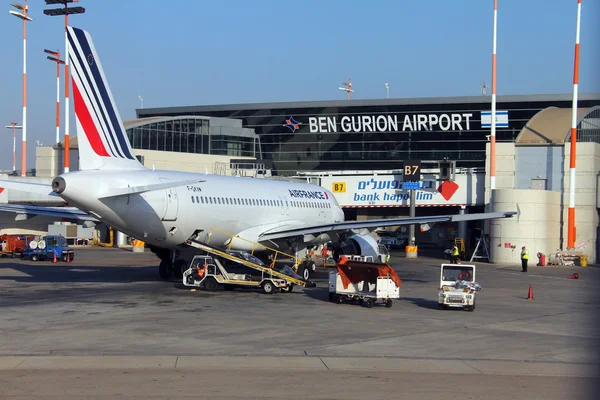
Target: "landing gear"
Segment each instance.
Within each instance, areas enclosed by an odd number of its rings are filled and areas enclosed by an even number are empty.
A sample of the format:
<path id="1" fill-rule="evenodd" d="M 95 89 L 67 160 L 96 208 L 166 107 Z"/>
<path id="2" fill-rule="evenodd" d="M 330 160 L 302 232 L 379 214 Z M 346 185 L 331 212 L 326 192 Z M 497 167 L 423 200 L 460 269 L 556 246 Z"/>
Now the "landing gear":
<path id="1" fill-rule="evenodd" d="M 304 281 L 308 281 L 310 277 L 311 270 L 310 270 L 309 266 L 304 263 L 299 268 L 299 274 L 302 278 Z"/>
<path id="2" fill-rule="evenodd" d="M 177 259 L 174 264 L 173 271 L 174 276 L 178 279 L 182 279 L 184 273 L 187 268 L 187 263 L 182 259 Z"/>
<path id="3" fill-rule="evenodd" d="M 151 251 L 157 255 L 161 260 L 159 267 L 159 277 L 164 280 L 169 280 L 173 277 L 179 280 L 182 279 L 184 272 L 188 268 L 188 264 L 184 258 L 180 257 L 180 252 L 176 250 L 168 250 L 154 247 L 150 247 Z"/>
<path id="4" fill-rule="evenodd" d="M 163 280 L 167 280 L 171 278 L 173 269 L 169 263 L 165 261 L 161 261 L 161 262 L 159 266 L 159 275 Z"/>

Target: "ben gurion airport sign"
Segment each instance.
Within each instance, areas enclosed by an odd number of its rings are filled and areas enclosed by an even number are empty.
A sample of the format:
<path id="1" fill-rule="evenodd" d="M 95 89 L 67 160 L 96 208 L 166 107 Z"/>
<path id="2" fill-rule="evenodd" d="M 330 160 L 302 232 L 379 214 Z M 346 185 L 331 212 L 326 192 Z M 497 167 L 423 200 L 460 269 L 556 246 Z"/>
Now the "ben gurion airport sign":
<path id="1" fill-rule="evenodd" d="M 308 117 L 309 132 L 314 133 L 351 132 L 395 132 L 418 131 L 461 131 L 482 128 L 487 128 L 491 126 L 491 111 L 481 111 L 479 120 L 482 124 L 473 124 L 473 113 L 432 113 L 406 114 L 402 115 L 394 114 L 370 115 L 334 116 Z M 496 111 L 496 126 L 500 128 L 508 128 L 508 111 Z"/>

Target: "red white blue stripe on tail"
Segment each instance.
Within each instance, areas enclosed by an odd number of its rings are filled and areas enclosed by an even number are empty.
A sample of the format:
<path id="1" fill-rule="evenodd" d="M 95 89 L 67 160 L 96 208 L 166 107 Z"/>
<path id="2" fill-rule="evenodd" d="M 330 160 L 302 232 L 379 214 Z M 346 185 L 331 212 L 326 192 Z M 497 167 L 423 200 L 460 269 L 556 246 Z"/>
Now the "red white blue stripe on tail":
<path id="1" fill-rule="evenodd" d="M 78 126 L 78 135 L 80 146 L 80 169 L 121 168 L 140 168 L 141 164 L 135 158 L 107 81 L 98 56 L 89 33 L 77 28 L 67 27 L 69 46 L 69 62 L 72 67 L 73 97 Z M 120 162 L 110 162 L 110 160 L 123 160 Z M 88 140 L 83 141 L 82 135 Z M 89 159 L 83 161 L 84 156 Z M 82 144 L 84 148 L 82 153 Z"/>

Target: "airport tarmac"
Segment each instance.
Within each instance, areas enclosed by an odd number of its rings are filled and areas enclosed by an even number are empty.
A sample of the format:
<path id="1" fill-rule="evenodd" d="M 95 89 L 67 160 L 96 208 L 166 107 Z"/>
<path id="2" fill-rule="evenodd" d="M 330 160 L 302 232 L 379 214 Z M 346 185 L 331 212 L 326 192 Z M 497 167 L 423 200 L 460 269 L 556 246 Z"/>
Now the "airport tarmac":
<path id="1" fill-rule="evenodd" d="M 157 278 L 158 259 L 148 251 L 140 254 L 118 249 L 78 249 L 72 264 L 0 259 L 0 398 L 91 398 L 124 397 L 185 398 L 189 396 L 209 398 L 424 398 L 442 395 L 447 398 L 509 398 L 578 399 L 591 398 L 591 386 L 597 376 L 597 346 L 599 335 L 596 319 L 600 270 L 596 267 L 529 267 L 529 273 L 521 273 L 518 265 L 502 266 L 477 263 L 477 279 L 483 286 L 474 312 L 437 309 L 436 299 L 441 259 L 421 257 L 412 261 L 393 255 L 391 263 L 402 278 L 401 297 L 391 308 L 377 307 L 369 309 L 353 304 L 334 304 L 327 302 L 327 273 L 319 272 L 315 279 L 318 287 L 271 295 L 245 290 L 208 292 L 186 288 L 176 281 L 164 282 Z M 533 288 L 534 300 L 526 300 L 529 286 Z M 567 279 L 574 271 L 580 275 L 578 280 Z"/>

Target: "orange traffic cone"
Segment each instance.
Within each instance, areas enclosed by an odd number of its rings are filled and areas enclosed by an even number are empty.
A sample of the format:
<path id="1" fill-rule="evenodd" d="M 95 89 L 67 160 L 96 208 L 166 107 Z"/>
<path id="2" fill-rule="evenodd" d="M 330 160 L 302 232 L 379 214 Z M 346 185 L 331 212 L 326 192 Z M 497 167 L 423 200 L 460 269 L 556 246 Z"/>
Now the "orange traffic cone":
<path id="1" fill-rule="evenodd" d="M 54 252 L 53 255 L 53 263 L 57 263 L 56 252 Z"/>
<path id="2" fill-rule="evenodd" d="M 529 288 L 527 300 L 532 300 L 534 299 L 533 294 L 533 290 L 531 285 L 530 284 Z"/>
<path id="3" fill-rule="evenodd" d="M 70 254 L 67 254 L 66 261 L 68 263 L 70 263 Z"/>
<path id="4" fill-rule="evenodd" d="M 568 278 L 569 279 L 579 279 L 579 277 L 578 273 L 575 273 Z"/>

